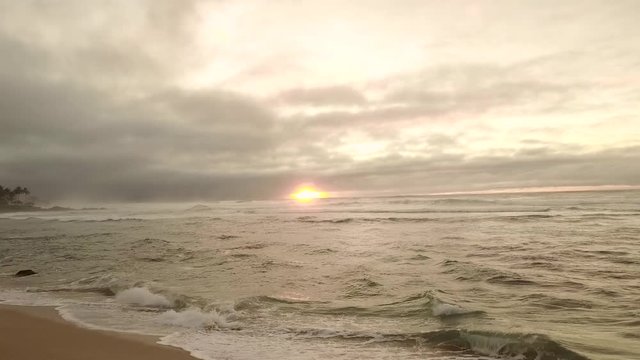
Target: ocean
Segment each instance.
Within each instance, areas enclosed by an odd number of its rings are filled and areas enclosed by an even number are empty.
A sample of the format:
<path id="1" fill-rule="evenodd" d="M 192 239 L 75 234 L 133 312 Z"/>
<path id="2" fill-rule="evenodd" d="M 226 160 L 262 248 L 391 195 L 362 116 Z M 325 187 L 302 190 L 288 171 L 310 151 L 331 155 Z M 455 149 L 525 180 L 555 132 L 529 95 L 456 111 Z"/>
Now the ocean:
<path id="1" fill-rule="evenodd" d="M 321 199 L 307 204 L 288 200 L 175 204 L 111 205 L 104 209 L 0 214 L 0 301 L 10 304 L 55 306 L 64 318 L 87 327 L 158 335 L 161 343 L 182 347 L 201 359 L 567 359 L 640 359 L 640 191 L 631 191 Z M 11 276 L 20 269 L 34 269 L 39 274 L 20 278 Z"/>

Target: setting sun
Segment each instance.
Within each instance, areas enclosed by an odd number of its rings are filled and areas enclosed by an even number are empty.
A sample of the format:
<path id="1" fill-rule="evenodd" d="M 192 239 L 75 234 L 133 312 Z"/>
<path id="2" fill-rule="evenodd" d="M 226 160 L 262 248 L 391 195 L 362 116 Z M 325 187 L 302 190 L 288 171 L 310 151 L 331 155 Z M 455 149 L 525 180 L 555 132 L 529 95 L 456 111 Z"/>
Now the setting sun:
<path id="1" fill-rule="evenodd" d="M 328 197 L 327 193 L 314 188 L 310 186 L 305 186 L 299 188 L 293 193 L 289 196 L 293 199 L 302 202 L 308 202 L 314 200 Z"/>

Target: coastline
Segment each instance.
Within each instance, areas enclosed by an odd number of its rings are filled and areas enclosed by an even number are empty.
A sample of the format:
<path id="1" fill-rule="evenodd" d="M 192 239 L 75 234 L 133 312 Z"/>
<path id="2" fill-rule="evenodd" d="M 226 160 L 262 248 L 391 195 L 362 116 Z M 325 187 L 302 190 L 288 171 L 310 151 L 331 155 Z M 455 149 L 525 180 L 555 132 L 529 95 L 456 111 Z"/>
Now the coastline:
<path id="1" fill-rule="evenodd" d="M 34 212 L 61 211 L 84 210 L 98 210 L 101 208 L 89 208 L 77 209 L 65 207 L 57 206 L 47 207 L 43 207 L 31 205 L 20 205 L 4 206 L 0 205 L 0 213 L 17 213 Z"/>
<path id="2" fill-rule="evenodd" d="M 102 330 L 85 329 L 63 319 L 57 312 L 54 307 L 8 305 L 0 304 L 0 346 L 3 356 L 13 360 L 38 360 L 42 359 L 55 360 L 82 360 L 86 359 L 101 360 L 119 359 L 124 360 L 197 360 L 185 350 L 156 343 L 157 337 Z"/>

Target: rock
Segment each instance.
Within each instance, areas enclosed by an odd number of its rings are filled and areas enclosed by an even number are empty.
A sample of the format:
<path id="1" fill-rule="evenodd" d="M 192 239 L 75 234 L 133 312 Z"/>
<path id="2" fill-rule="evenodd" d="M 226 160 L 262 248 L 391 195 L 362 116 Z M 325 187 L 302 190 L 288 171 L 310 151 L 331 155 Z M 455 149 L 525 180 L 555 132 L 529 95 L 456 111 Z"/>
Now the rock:
<path id="1" fill-rule="evenodd" d="M 14 276 L 17 277 L 21 277 L 33 275 L 38 273 L 30 269 L 25 269 L 27 270 L 21 270 L 17 272 Z"/>

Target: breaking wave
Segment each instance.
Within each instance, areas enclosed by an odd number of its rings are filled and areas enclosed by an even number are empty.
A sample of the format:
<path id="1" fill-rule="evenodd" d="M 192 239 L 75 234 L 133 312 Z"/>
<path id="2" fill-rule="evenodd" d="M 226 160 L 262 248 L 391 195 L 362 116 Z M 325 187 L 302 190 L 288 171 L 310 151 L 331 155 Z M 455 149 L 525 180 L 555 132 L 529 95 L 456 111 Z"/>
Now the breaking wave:
<path id="1" fill-rule="evenodd" d="M 136 305 L 150 307 L 169 308 L 173 306 L 173 303 L 163 295 L 153 293 L 145 287 L 134 287 L 123 291 L 116 294 L 115 300 L 120 303 L 131 305 Z"/>
<path id="2" fill-rule="evenodd" d="M 195 329 L 206 329 L 210 330 L 223 329 L 239 329 L 240 327 L 238 323 L 234 322 L 235 316 L 233 313 L 223 313 L 213 309 L 211 312 L 203 312 L 202 310 L 195 308 L 191 308 L 178 312 L 174 310 L 169 310 L 159 315 L 158 320 L 162 324 Z"/>
<path id="3" fill-rule="evenodd" d="M 415 333 L 384 334 L 360 332 L 353 332 L 324 329 L 288 329 L 294 335 L 304 338 L 338 339 L 354 341 L 363 341 L 369 343 L 394 343 L 400 346 L 428 346 L 442 351 L 471 353 L 479 355 L 513 359 L 530 360 L 589 360 L 588 358 L 565 347 L 546 336 L 541 334 L 524 334 L 466 330 L 462 329 L 443 330 Z"/>
<path id="4" fill-rule="evenodd" d="M 109 297 L 114 296 L 120 291 L 124 290 L 130 286 L 124 283 L 114 276 L 108 274 L 106 275 L 92 276 L 76 280 L 66 285 L 54 287 L 36 288 L 28 288 L 26 292 L 50 292 L 52 293 L 61 292 L 90 293 L 94 293 Z"/>
<path id="5" fill-rule="evenodd" d="M 446 317 L 454 317 L 466 315 L 483 314 L 485 313 L 483 311 L 475 310 L 468 310 L 461 307 L 457 305 L 445 303 L 438 301 L 433 301 L 431 309 L 434 316 L 443 318 Z"/>
<path id="6" fill-rule="evenodd" d="M 352 305 L 342 306 L 336 306 L 326 302 L 304 302 L 300 307 L 298 302 L 288 302 L 267 297 L 260 302 L 250 302 L 255 306 L 278 306 L 282 309 L 286 305 L 288 311 L 297 311 L 302 313 L 337 316 L 350 316 L 380 318 L 411 318 L 424 319 L 434 317 L 443 321 L 448 318 L 467 316 L 483 316 L 485 311 L 464 308 L 449 301 L 440 300 L 431 290 L 421 293 L 412 295 L 397 301 L 365 306 Z M 358 283 L 359 296 L 374 295 L 376 290 L 382 285 L 363 278 Z M 240 307 L 236 306 L 236 309 L 247 309 L 247 302 Z"/>
<path id="7" fill-rule="evenodd" d="M 180 310 L 192 306 L 202 307 L 205 303 L 200 299 L 191 297 L 181 294 L 177 294 L 166 290 L 148 287 L 142 282 L 128 282 L 107 273 L 106 275 L 94 276 L 83 278 L 61 286 L 40 288 L 30 288 L 26 289 L 26 293 L 90 293 L 97 294 L 114 299 L 116 303 L 138 307 L 143 307 L 161 309 L 171 309 Z"/>

